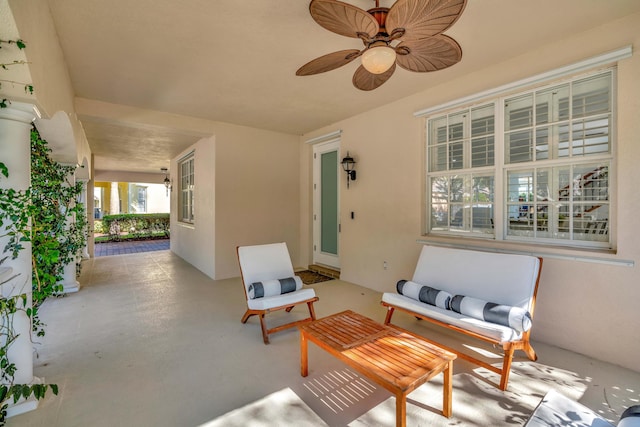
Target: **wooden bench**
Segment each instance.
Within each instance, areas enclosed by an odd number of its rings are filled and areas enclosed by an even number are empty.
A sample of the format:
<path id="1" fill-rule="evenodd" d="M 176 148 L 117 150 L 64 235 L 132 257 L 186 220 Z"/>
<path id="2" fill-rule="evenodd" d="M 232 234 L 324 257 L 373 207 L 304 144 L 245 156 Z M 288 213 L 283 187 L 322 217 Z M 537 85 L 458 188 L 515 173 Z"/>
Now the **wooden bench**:
<path id="1" fill-rule="evenodd" d="M 484 252 L 424 245 L 411 282 L 446 292 L 447 294 L 465 296 L 504 306 L 519 307 L 520 312 L 527 311 L 532 321 L 543 259 L 531 256 Z M 399 310 L 437 325 L 502 347 L 504 354 L 502 366 L 497 367 L 461 351 L 447 348 L 461 358 L 501 375 L 499 388 L 506 391 L 514 352 L 521 349 L 531 361 L 538 360 L 530 341 L 531 330 L 521 331 L 507 326 L 432 305 L 399 293 L 383 293 L 381 304 L 388 309 L 384 324 L 390 324 L 395 310 Z"/>

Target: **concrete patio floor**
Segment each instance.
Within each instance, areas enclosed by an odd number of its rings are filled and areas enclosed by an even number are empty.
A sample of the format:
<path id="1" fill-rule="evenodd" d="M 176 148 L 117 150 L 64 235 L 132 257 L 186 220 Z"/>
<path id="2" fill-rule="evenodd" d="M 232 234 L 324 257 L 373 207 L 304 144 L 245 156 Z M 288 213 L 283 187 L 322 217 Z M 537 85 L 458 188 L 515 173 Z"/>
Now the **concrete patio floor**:
<path id="1" fill-rule="evenodd" d="M 263 412 L 250 405 L 286 389 L 288 397 L 294 395 L 329 426 L 395 426 L 395 400 L 388 392 L 367 381 L 312 344 L 309 349 L 310 376 L 300 377 L 299 333 L 295 328 L 272 335 L 270 345 L 263 345 L 258 320 L 252 317 L 245 325 L 239 321 L 246 307 L 240 278 L 214 281 L 168 250 L 159 251 L 94 258 L 83 262 L 80 292 L 47 301 L 39 310 L 48 332 L 35 347 L 34 374 L 49 383 L 59 384 L 59 396 L 48 395 L 37 410 L 8 419 L 7 427 L 140 426 L 203 426 L 236 409 L 244 426 L 312 425 L 286 409 Z M 407 418 L 408 426 L 499 426 L 522 425 L 545 394 L 552 388 L 578 401 L 612 421 L 617 419 L 626 407 L 640 403 L 640 373 L 626 369 L 536 341 L 534 325 L 532 341 L 540 359 L 534 363 L 517 351 L 507 392 L 495 388 L 498 376 L 459 359 L 454 362 L 453 417 L 447 420 L 440 413 L 442 402 L 442 375 L 438 376 L 409 395 Z M 320 299 L 315 308 L 319 318 L 348 308 L 382 322 L 385 313 L 379 293 L 338 279 L 312 285 Z M 409 316 L 394 315 L 397 325 L 449 345 L 460 344 L 459 336 L 442 333 Z M 266 317 L 270 325 L 282 323 L 284 318 L 305 316 L 305 310 L 296 307 L 291 313 L 277 312 Z M 365 391 L 356 399 L 346 391 L 352 384 L 339 384 L 338 378 L 347 378 Z M 468 342 L 467 350 L 476 350 L 497 364 L 501 361 L 486 348 Z"/>

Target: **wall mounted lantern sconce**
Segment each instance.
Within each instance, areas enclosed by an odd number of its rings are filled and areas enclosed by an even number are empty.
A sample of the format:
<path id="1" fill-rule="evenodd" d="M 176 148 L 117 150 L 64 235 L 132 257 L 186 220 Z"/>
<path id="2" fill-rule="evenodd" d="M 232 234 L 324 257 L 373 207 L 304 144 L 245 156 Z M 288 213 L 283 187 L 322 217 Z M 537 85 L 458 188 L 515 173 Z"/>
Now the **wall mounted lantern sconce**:
<path id="1" fill-rule="evenodd" d="M 163 181 L 166 191 L 166 195 L 168 196 L 170 191 L 172 190 L 172 182 L 168 174 L 168 169 L 164 167 L 160 169 L 165 175 L 165 177 Z"/>
<path id="2" fill-rule="evenodd" d="M 356 180 L 356 175 L 355 166 L 356 162 L 349 154 L 347 151 L 347 156 L 342 159 L 341 163 L 344 170 L 347 174 L 347 188 L 349 188 L 349 183 L 351 180 L 354 181 Z"/>

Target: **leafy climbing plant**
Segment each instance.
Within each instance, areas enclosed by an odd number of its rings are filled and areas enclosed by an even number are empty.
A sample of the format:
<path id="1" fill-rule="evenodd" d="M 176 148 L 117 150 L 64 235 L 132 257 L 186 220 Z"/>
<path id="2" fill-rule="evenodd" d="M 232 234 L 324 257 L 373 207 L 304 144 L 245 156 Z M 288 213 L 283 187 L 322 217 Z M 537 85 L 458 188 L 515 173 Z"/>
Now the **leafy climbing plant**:
<path id="1" fill-rule="evenodd" d="M 75 170 L 75 166 L 64 166 L 52 160 L 47 142 L 42 139 L 34 126 L 31 132 L 31 186 L 26 190 L 0 189 L 0 230 L 8 240 L 2 252 L 8 255 L 0 260 L 0 265 L 9 257 L 16 258 L 27 242 L 31 243 L 33 268 L 31 281 L 32 291 L 32 307 L 27 307 L 28 297 L 26 293 L 6 297 L 0 294 L 0 427 L 4 426 L 9 402 L 17 403 L 21 398 L 43 399 L 49 387 L 56 396 L 59 390 L 55 384 L 14 384 L 16 365 L 8 358 L 8 351 L 19 335 L 13 326 L 15 316 L 23 313 L 31 319 L 32 329 L 38 336 L 44 335 L 44 324 L 39 320 L 38 308 L 48 297 L 59 295 L 64 288 L 60 283 L 63 277 L 64 266 L 72 262 L 76 263 L 76 271 L 79 275 L 80 254 L 87 241 L 88 231 L 86 213 L 78 198 L 82 191 L 82 183 L 70 183 L 69 178 Z M 0 84 L 23 85 L 26 93 L 33 93 L 33 85 L 0 78 Z M 0 49 L 5 45 L 14 45 L 21 49 L 26 47 L 22 40 L 0 40 Z M 9 66 L 24 65 L 26 61 L 14 61 L 10 63 L 0 63 L 0 70 L 8 70 Z M 0 179 L 9 177 L 9 167 L 0 161 Z M 0 108 L 8 107 L 9 100 L 0 97 Z M 4 285 L 19 277 L 15 275 L 0 283 Z"/>
<path id="2" fill-rule="evenodd" d="M 63 289 L 61 283 L 65 265 L 72 263 L 79 265 L 80 254 L 87 241 L 87 222 L 84 206 L 77 201 L 82 191 L 82 183 L 72 183 L 69 179 L 75 170 L 75 166 L 64 166 L 52 160 L 47 142 L 40 137 L 35 126 L 31 132 L 31 186 L 26 190 L 0 189 L 0 227 L 8 239 L 3 251 L 15 259 L 28 241 L 32 245 L 32 307 L 26 308 L 26 294 L 1 299 L 0 308 L 1 325 L 0 330 L 0 365 L 2 372 L 0 391 L 0 426 L 4 425 L 6 409 L 11 399 L 15 402 L 22 397 L 34 396 L 37 400 L 45 396 L 47 385 L 13 385 L 15 366 L 7 357 L 8 350 L 17 337 L 11 321 L 18 311 L 22 311 L 31 319 L 33 331 L 37 336 L 43 336 L 45 325 L 39 320 L 38 309 L 48 297 L 60 295 Z M 0 162 L 0 172 L 6 179 L 9 175 L 8 166 Z M 57 386 L 51 385 L 51 390 L 57 395 Z"/>
<path id="3" fill-rule="evenodd" d="M 4 79 L 0 79 L 0 89 L 2 89 L 2 84 L 19 85 L 24 86 L 25 93 L 33 94 L 34 88 L 32 84 L 28 83 L 11 80 Z M 25 49 L 26 45 L 22 39 L 14 40 L 6 40 L 0 39 L 0 49 L 5 45 L 11 46 L 14 45 L 20 50 Z M 16 60 L 6 63 L 0 63 L 0 68 L 7 71 L 10 67 L 18 65 L 25 65 L 29 62 L 22 60 Z M 5 97 L 0 100 L 0 108 L 6 108 L 9 102 Z"/>
<path id="4" fill-rule="evenodd" d="M 14 319 L 19 312 L 23 312 L 29 317 L 31 313 L 31 309 L 27 307 L 27 295 L 23 293 L 15 296 L 0 298 L 0 344 L 0 426 L 4 426 L 8 407 L 10 402 L 17 403 L 21 398 L 26 399 L 32 396 L 39 400 L 44 397 L 49 388 L 56 396 L 58 393 L 58 388 L 56 384 L 15 384 L 14 379 L 16 371 L 16 365 L 8 358 L 8 351 L 11 346 L 17 339 L 19 335 L 13 326 Z M 14 275 L 0 282 L 0 286 L 7 284 L 13 280 L 18 278 L 18 275 Z M 4 257 L 0 261 L 1 265 L 8 257 Z"/>
<path id="5" fill-rule="evenodd" d="M 84 205 L 78 202 L 84 186 L 80 182 L 72 183 L 69 178 L 74 174 L 76 166 L 65 166 L 53 160 L 50 155 L 51 151 L 46 141 L 41 138 L 35 126 L 31 132 L 31 186 L 28 192 L 28 213 L 30 228 L 27 233 L 17 233 L 13 241 L 18 247 L 25 238 L 31 242 L 33 262 L 33 307 L 34 331 L 39 336 L 44 335 L 44 331 L 38 317 L 38 308 L 48 297 L 58 295 L 64 290 L 60 283 L 63 279 L 64 267 L 72 262 L 76 264 L 78 273 L 82 250 L 87 241 L 88 229 Z M 14 245 L 10 250 L 15 253 L 16 249 Z"/>

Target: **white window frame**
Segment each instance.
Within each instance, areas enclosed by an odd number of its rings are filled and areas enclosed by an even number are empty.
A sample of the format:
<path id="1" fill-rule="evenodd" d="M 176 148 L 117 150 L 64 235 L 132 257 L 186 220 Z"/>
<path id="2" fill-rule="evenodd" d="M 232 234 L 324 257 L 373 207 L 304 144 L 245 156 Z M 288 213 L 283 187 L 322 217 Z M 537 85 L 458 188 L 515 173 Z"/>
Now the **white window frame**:
<path id="1" fill-rule="evenodd" d="M 195 220 L 194 194 L 195 186 L 195 152 L 193 151 L 178 161 L 178 213 L 179 221 L 185 223 L 194 224 Z"/>
<path id="2" fill-rule="evenodd" d="M 527 90 L 520 92 L 494 92 L 483 98 L 474 95 L 466 99 L 473 99 L 473 103 L 457 103 L 454 108 L 429 109 L 415 114 L 425 118 L 425 160 L 424 176 L 426 200 L 423 206 L 424 224 L 423 235 L 465 237 L 491 239 L 498 241 L 513 241 L 523 243 L 559 245 L 577 248 L 581 247 L 611 249 L 614 245 L 615 239 L 612 222 L 615 217 L 615 204 L 616 192 L 614 179 L 617 137 L 616 132 L 616 88 L 616 66 L 610 66 L 580 74 L 575 73 L 562 79 L 548 79 L 542 84 L 527 87 Z M 535 160 L 519 163 L 507 163 L 505 156 L 506 145 L 505 114 L 505 101 L 524 95 L 567 83 L 611 72 L 610 98 L 611 104 L 609 128 L 609 149 L 607 153 L 573 158 L 565 158 L 545 160 Z M 509 223 L 507 176 L 520 170 L 553 169 L 557 167 L 570 167 L 601 162 L 608 167 L 608 197 L 607 201 L 608 213 L 605 235 L 593 236 L 598 241 L 584 240 L 592 238 L 583 234 L 581 239 L 572 239 L 580 234 L 574 234 L 574 221 L 570 219 L 569 232 L 562 238 L 549 227 L 545 238 L 538 237 L 534 231 L 542 227 L 534 221 L 533 233 L 518 234 L 513 232 L 513 225 Z M 495 165 L 488 167 L 453 169 L 447 156 L 445 169 L 431 170 L 429 154 L 434 151 L 429 139 L 434 134 L 430 128 L 430 123 L 436 120 L 453 116 L 460 112 L 471 110 L 494 103 L 495 130 L 494 151 Z M 450 201 L 448 213 L 450 222 L 443 227 L 433 227 L 432 221 L 438 220 L 442 221 L 441 214 L 432 214 L 432 179 L 457 177 L 464 180 L 468 190 L 470 177 L 494 173 L 493 217 L 494 225 L 493 230 L 479 230 L 469 221 L 471 209 L 464 212 L 467 223 L 467 229 L 453 229 L 452 210 L 454 204 Z M 465 204 L 473 207 L 472 195 L 465 192 Z M 469 166 L 469 146 L 464 147 L 465 166 Z M 471 140 L 470 134 L 466 134 L 464 140 Z M 524 86 L 517 83 L 513 85 L 519 89 Z M 449 119 L 445 120 L 449 127 Z M 469 130 L 468 123 L 465 129 Z"/>
<path id="3" fill-rule="evenodd" d="M 147 186 L 135 185 L 135 192 L 136 204 L 138 213 L 147 213 L 148 197 L 148 190 Z M 140 198 L 142 192 L 142 209 L 141 207 Z"/>

